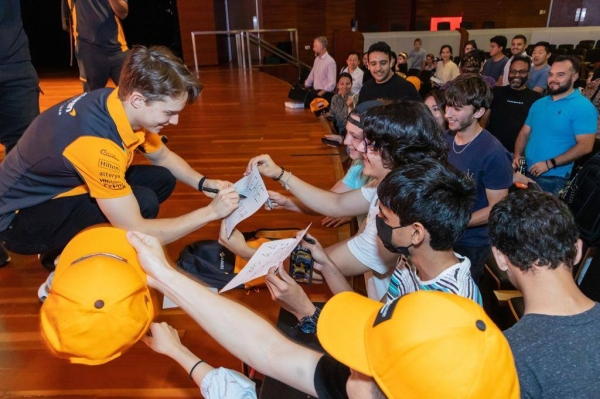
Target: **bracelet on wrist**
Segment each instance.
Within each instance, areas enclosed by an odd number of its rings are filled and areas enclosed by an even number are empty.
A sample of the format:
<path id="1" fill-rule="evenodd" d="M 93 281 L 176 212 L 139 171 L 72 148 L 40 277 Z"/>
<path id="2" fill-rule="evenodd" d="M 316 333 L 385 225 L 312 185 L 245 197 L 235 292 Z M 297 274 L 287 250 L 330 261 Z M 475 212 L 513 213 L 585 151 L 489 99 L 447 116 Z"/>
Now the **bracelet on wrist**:
<path id="1" fill-rule="evenodd" d="M 189 373 L 189 376 L 192 381 L 193 379 L 192 374 L 195 368 L 202 363 L 206 363 L 205 362 L 204 360 L 199 360 L 198 362 L 194 364 L 194 365 L 191 369 Z"/>
<path id="2" fill-rule="evenodd" d="M 198 191 L 202 191 L 203 185 L 205 181 L 207 178 L 203 176 L 200 180 L 198 184 Z"/>
<path id="3" fill-rule="evenodd" d="M 548 160 L 546 160 L 545 163 L 548 170 L 550 170 L 551 169 L 548 163 Z"/>
<path id="4" fill-rule="evenodd" d="M 275 181 L 280 181 L 283 176 L 284 172 L 285 172 L 285 168 L 283 167 L 281 167 L 281 173 L 276 177 L 272 179 Z"/>
<path id="5" fill-rule="evenodd" d="M 289 183 L 290 180 L 292 176 L 292 172 L 290 171 L 287 172 L 289 173 L 288 177 L 285 182 L 282 180 L 280 180 L 280 184 L 288 191 L 290 190 Z"/>
<path id="6" fill-rule="evenodd" d="M 302 333 L 308 334 L 312 334 L 316 333 L 316 326 L 321 312 L 321 308 L 315 307 L 315 311 L 312 316 L 307 316 L 303 317 L 295 327 L 295 328 L 299 329 Z"/>

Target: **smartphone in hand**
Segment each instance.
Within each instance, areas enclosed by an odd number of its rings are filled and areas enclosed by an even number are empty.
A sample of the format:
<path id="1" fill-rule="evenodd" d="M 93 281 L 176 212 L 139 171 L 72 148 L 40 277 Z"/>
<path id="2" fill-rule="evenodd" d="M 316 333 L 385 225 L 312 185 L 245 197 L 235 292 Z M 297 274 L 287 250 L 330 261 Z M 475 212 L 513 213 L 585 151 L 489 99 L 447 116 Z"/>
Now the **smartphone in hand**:
<path id="1" fill-rule="evenodd" d="M 310 250 L 309 250 L 299 245 L 292 251 L 290 258 L 290 276 L 300 283 L 312 284 L 312 278 L 314 262 Z"/>
<path id="2" fill-rule="evenodd" d="M 330 145 L 336 147 L 340 147 L 341 145 L 341 143 L 334 140 L 332 140 L 325 138 L 321 138 L 322 143 L 325 144 Z"/>

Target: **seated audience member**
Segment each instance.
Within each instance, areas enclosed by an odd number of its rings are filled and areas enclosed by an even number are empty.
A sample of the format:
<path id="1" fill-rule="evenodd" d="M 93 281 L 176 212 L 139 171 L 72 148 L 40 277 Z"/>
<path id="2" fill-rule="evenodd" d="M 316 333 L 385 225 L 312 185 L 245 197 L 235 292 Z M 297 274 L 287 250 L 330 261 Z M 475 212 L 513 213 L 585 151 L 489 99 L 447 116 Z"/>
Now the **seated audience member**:
<path id="1" fill-rule="evenodd" d="M 29 127 L 16 146 L 0 165 L 0 239 L 10 251 L 25 254 L 42 254 L 42 263 L 49 269 L 54 270 L 54 260 L 74 235 L 92 225 L 106 223 L 125 229 L 133 229 L 155 235 L 166 245 L 198 229 L 209 222 L 226 216 L 238 206 L 238 195 L 228 182 L 209 179 L 193 169 L 179 156 L 171 151 L 162 143 L 158 134 L 164 126 L 178 123 L 179 115 L 187 103 L 192 104 L 201 92 L 202 85 L 186 66 L 165 47 L 134 46 L 124 63 L 118 88 L 101 89 L 81 95 L 60 103 L 39 115 Z M 160 203 L 166 200 L 174 189 L 176 179 L 198 190 L 206 187 L 221 190 L 210 205 L 175 218 L 157 218 Z M 138 148 L 152 165 L 130 165 Z"/>
<path id="2" fill-rule="evenodd" d="M 392 170 L 426 158 L 433 158 L 444 162 L 447 155 L 447 149 L 443 141 L 440 127 L 422 102 L 404 101 L 398 103 L 370 108 L 361 117 L 360 121 L 351 113 L 352 122 L 347 125 L 346 143 L 363 153 L 364 160 L 363 175 L 371 177 L 375 180 L 361 189 L 340 194 L 329 192 L 310 185 L 276 164 L 267 154 L 253 158 L 249 163 L 248 172 L 252 166 L 257 165 L 262 175 L 276 179 L 287 189 L 305 206 L 316 212 L 333 217 L 354 216 L 369 212 L 367 218 L 359 230 L 358 235 L 329 247 L 327 253 L 345 276 L 359 275 L 368 272 L 372 273 L 367 276 L 367 290 L 371 298 L 380 299 L 387 290 L 389 282 L 389 277 L 398 257 L 386 250 L 377 236 L 375 215 L 379 212 L 376 188 L 377 184 Z M 275 192 L 269 191 L 270 198 L 277 207 L 295 211 L 301 211 L 294 201 Z M 250 257 L 255 252 L 245 244 L 240 248 L 229 248 L 241 257 Z M 364 126 L 364 131 L 354 129 L 350 125 L 355 123 Z M 223 245 L 229 246 L 225 237 L 221 236 L 220 240 Z"/>
<path id="3" fill-rule="evenodd" d="M 465 43 L 465 44 L 463 48 L 463 51 L 461 55 L 463 57 L 473 50 L 478 50 L 477 45 L 475 40 L 470 40 Z M 461 60 L 458 65 L 459 69 L 460 70 L 462 63 L 462 57 Z M 484 60 L 485 62 L 485 57 Z"/>
<path id="4" fill-rule="evenodd" d="M 578 238 L 578 230 L 569 208 L 558 198 L 548 193 L 528 190 L 518 190 L 495 205 L 490 215 L 490 234 L 494 254 L 499 268 L 507 272 L 508 278 L 523 294 L 525 308 L 523 317 L 505 333 L 514 355 L 521 388 L 521 398 L 597 398 L 600 391 L 600 379 L 598 375 L 600 364 L 600 305 L 585 296 L 578 288 L 573 278 L 573 266 L 581 260 L 582 242 Z"/>
<path id="5" fill-rule="evenodd" d="M 395 72 L 400 76 L 404 78 L 406 78 L 408 70 L 407 58 L 407 54 L 404 52 L 398 52 L 397 55 L 395 65 Z"/>
<path id="6" fill-rule="evenodd" d="M 404 99 L 408 100 L 421 101 L 421 97 L 413 85 L 394 73 L 393 53 L 388 45 L 383 42 L 377 42 L 370 46 L 368 51 L 369 69 L 374 78 L 363 84 L 359 96 L 358 104 L 366 101 L 382 99 L 391 100 L 397 100 Z"/>
<path id="7" fill-rule="evenodd" d="M 487 128 L 502 144 L 510 153 L 514 153 L 514 146 L 518 135 L 525 121 L 529 111 L 534 102 L 541 98 L 541 94 L 526 87 L 530 66 L 529 59 L 525 57 L 515 57 L 512 62 L 509 71 L 509 85 L 495 87 L 493 91 L 493 99 L 489 109 L 483 118 L 488 121 Z M 482 122 L 484 126 L 486 122 Z"/>
<path id="8" fill-rule="evenodd" d="M 339 75 L 337 81 L 337 93 L 333 95 L 329 115 L 333 121 L 336 131 L 344 138 L 346 133 L 345 127 L 348 115 L 353 106 L 353 100 L 351 91 L 352 85 L 352 76 L 348 73 L 344 72 Z"/>
<path id="9" fill-rule="evenodd" d="M 457 175 L 435 160 L 427 159 L 390 172 L 377 188 L 380 212 L 376 222 L 378 236 L 389 251 L 402 255 L 392 276 L 387 295 L 388 301 L 418 290 L 441 291 L 457 294 L 471 299 L 482 305 L 481 295 L 471 276 L 469 259 L 453 252 L 452 248 L 464 231 L 469 221 L 475 190 L 474 182 L 466 175 Z"/>
<path id="10" fill-rule="evenodd" d="M 548 95 L 535 102 L 531 107 L 526 120 L 518 135 L 515 147 L 513 166 L 517 170 L 520 158 L 525 158 L 528 170 L 527 177 L 531 178 L 545 191 L 557 194 L 565 185 L 572 170 L 574 161 L 592 151 L 596 135 L 598 111 L 574 86 L 579 77 L 579 62 L 577 58 L 569 56 L 558 56 L 552 65 L 548 77 Z"/>
<path id="11" fill-rule="evenodd" d="M 352 78 L 352 88 L 351 90 L 352 94 L 358 94 L 362 86 L 364 73 L 360 67 L 359 69 L 359 53 L 354 51 L 353 51 L 348 54 L 347 61 L 347 66 L 341 69 L 340 73 L 349 73 Z"/>
<path id="12" fill-rule="evenodd" d="M 313 44 L 313 50 L 315 54 L 315 59 L 310 73 L 305 81 L 305 85 L 307 88 L 312 87 L 320 97 L 326 98 L 330 103 L 335 88 L 336 80 L 336 72 L 337 70 L 335 60 L 328 54 L 327 49 L 328 43 L 327 38 L 323 36 L 315 37 Z"/>
<path id="13" fill-rule="evenodd" d="M 504 50 L 507 45 L 507 38 L 504 36 L 495 36 L 490 39 L 489 52 L 491 58 L 485 62 L 482 73 L 484 76 L 488 76 L 494 79 L 497 83 L 501 82 L 500 78 L 503 73 L 505 66 L 509 59 L 504 54 Z"/>
<path id="14" fill-rule="evenodd" d="M 428 71 L 435 71 L 437 65 L 435 61 L 436 61 L 435 56 L 432 54 L 427 54 L 425 60 L 425 65 L 423 69 L 423 70 Z"/>
<path id="15" fill-rule="evenodd" d="M 408 62 L 409 73 L 407 73 L 411 76 L 418 76 L 425 65 L 425 59 L 427 54 L 426 50 L 421 47 L 422 43 L 421 38 L 414 39 L 414 47 L 408 55 L 407 64 Z"/>
<path id="16" fill-rule="evenodd" d="M 368 81 L 373 79 L 373 77 L 370 71 L 369 72 L 368 52 L 364 52 L 361 59 L 362 61 L 360 67 L 363 72 L 363 84 L 367 82 Z"/>
<path id="17" fill-rule="evenodd" d="M 431 112 L 441 128 L 445 131 L 447 128 L 447 122 L 444 117 L 445 113 L 446 102 L 444 92 L 434 89 L 427 94 L 424 99 L 424 102 Z"/>
<path id="18" fill-rule="evenodd" d="M 513 358 L 505 338 L 479 305 L 465 298 L 441 292 L 417 292 L 385 305 L 353 293 L 342 293 L 331 299 L 322 310 L 317 326 L 317 336 L 327 354 L 320 353 L 295 343 L 284 336 L 268 322 L 245 307 L 213 292 L 176 271 L 167 262 L 159 242 L 151 237 L 130 231 L 128 238 L 137 251 L 140 262 L 148 275 L 148 285 L 166 294 L 185 311 L 210 335 L 235 356 L 262 373 L 310 395 L 325 398 L 379 398 L 398 399 L 406 397 L 442 397 L 515 399 L 519 398 L 519 387 Z"/>
<path id="19" fill-rule="evenodd" d="M 593 73 L 589 72 L 586 82 L 586 85 L 583 92 L 584 96 L 589 99 L 599 112 L 598 121 L 597 138 L 600 133 L 600 68 L 597 68 Z"/>
<path id="20" fill-rule="evenodd" d="M 471 262 L 471 274 L 477 284 L 490 254 L 490 244 L 487 225 L 489 213 L 493 205 L 508 194 L 508 189 L 513 183 L 513 172 L 511 164 L 510 155 L 502 145 L 491 133 L 480 126 L 479 121 L 489 107 L 492 100 L 492 92 L 488 85 L 478 76 L 461 76 L 446 91 L 446 117 L 449 129 L 445 134 L 445 139 L 449 149 L 448 162 L 458 170 L 472 175 L 476 185 L 476 196 L 470 221 L 465 232 L 454 247 L 454 251 L 469 258 Z"/>
<path id="21" fill-rule="evenodd" d="M 485 53 L 481 50 L 476 49 L 464 55 L 461 61 L 461 65 L 459 68 L 460 76 L 470 76 L 472 75 L 479 76 L 488 84 L 490 88 L 494 88 L 496 84 L 495 80 L 491 77 L 485 76 L 481 73 L 485 60 Z M 450 81 L 443 85 L 439 90 L 445 91 L 456 79 Z"/>
<path id="22" fill-rule="evenodd" d="M 439 84 L 442 85 L 450 81 L 455 79 L 459 75 L 459 71 L 457 66 L 452 60 L 452 47 L 449 45 L 444 45 L 441 47 L 440 54 L 441 60 L 437 64 L 436 68 L 435 77 L 439 80 Z"/>
<path id="23" fill-rule="evenodd" d="M 256 399 L 255 383 L 236 371 L 224 368 L 214 368 L 194 354 L 185 346 L 181 342 L 177 331 L 166 323 L 161 323 L 152 323 L 148 335 L 142 337 L 142 341 L 156 352 L 168 356 L 177 362 L 189 375 L 200 388 L 204 398 L 209 399 Z"/>
<path id="24" fill-rule="evenodd" d="M 508 76 L 511 62 L 515 57 L 519 56 L 528 58 L 531 63 L 531 58 L 526 52 L 527 40 L 524 35 L 516 35 L 511 42 L 511 52 L 512 56 L 508 60 L 504 67 L 503 72 L 501 76 L 501 81 L 497 83 L 500 86 L 505 86 L 509 85 L 509 80 Z"/>
<path id="25" fill-rule="evenodd" d="M 549 44 L 546 42 L 540 42 L 535 45 L 532 54 L 532 67 L 529 73 L 529 78 L 527 82 L 527 88 L 535 91 L 539 93 L 543 93 L 546 91 L 548 82 L 548 73 L 550 69 L 548 62 L 551 53 Z"/>
<path id="26" fill-rule="evenodd" d="M 378 186 L 379 214 L 376 218 L 377 234 L 387 250 L 400 255 L 386 295 L 382 300 L 390 301 L 407 294 L 421 290 L 449 292 L 472 299 L 482 305 L 481 295 L 470 275 L 470 260 L 453 252 L 452 247 L 464 231 L 469 220 L 475 186 L 468 176 L 456 174 L 437 161 L 426 159 L 390 172 Z M 308 321 L 313 323 L 318 316 L 318 311 L 298 284 L 280 268 L 278 277 L 275 268 L 267 273 L 266 282 L 273 298 L 284 308 L 297 317 L 301 332 L 312 332 L 303 325 Z M 310 250 L 315 262 L 315 268 L 323 274 L 333 294 L 352 290 L 337 266 L 327 255 L 317 241 L 313 243 L 306 241 L 302 245 Z"/>

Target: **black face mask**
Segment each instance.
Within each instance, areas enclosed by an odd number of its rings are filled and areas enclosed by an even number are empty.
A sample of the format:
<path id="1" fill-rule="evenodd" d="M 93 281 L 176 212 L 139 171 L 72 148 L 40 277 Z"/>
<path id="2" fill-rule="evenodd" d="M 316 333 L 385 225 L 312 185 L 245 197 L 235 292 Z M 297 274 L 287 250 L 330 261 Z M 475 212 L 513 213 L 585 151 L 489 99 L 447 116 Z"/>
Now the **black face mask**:
<path id="1" fill-rule="evenodd" d="M 393 253 L 397 253 L 401 254 L 405 256 L 409 256 L 409 249 L 412 245 L 412 244 L 407 247 L 395 247 L 392 243 L 392 237 L 394 228 L 386 224 L 383 219 L 376 215 L 376 222 L 377 234 L 384 246 L 387 250 Z M 407 226 L 399 226 L 395 228 L 405 227 Z"/>

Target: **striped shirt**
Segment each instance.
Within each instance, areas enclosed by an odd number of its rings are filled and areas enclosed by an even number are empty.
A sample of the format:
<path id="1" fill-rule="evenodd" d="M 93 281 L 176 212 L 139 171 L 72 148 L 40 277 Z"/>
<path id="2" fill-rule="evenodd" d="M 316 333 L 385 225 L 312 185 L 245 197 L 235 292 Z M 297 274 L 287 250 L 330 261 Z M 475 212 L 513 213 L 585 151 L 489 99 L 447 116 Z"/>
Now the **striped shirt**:
<path id="1" fill-rule="evenodd" d="M 471 277 L 470 270 L 470 263 L 469 259 L 455 253 L 460 262 L 446 269 L 439 275 L 433 279 L 428 281 L 421 281 L 417 274 L 416 269 L 406 257 L 402 256 L 399 260 L 395 270 L 392 276 L 386 297 L 386 301 L 390 302 L 397 298 L 416 291 L 425 290 L 446 292 L 456 294 L 471 299 L 482 306 L 482 300 L 481 293 Z"/>

